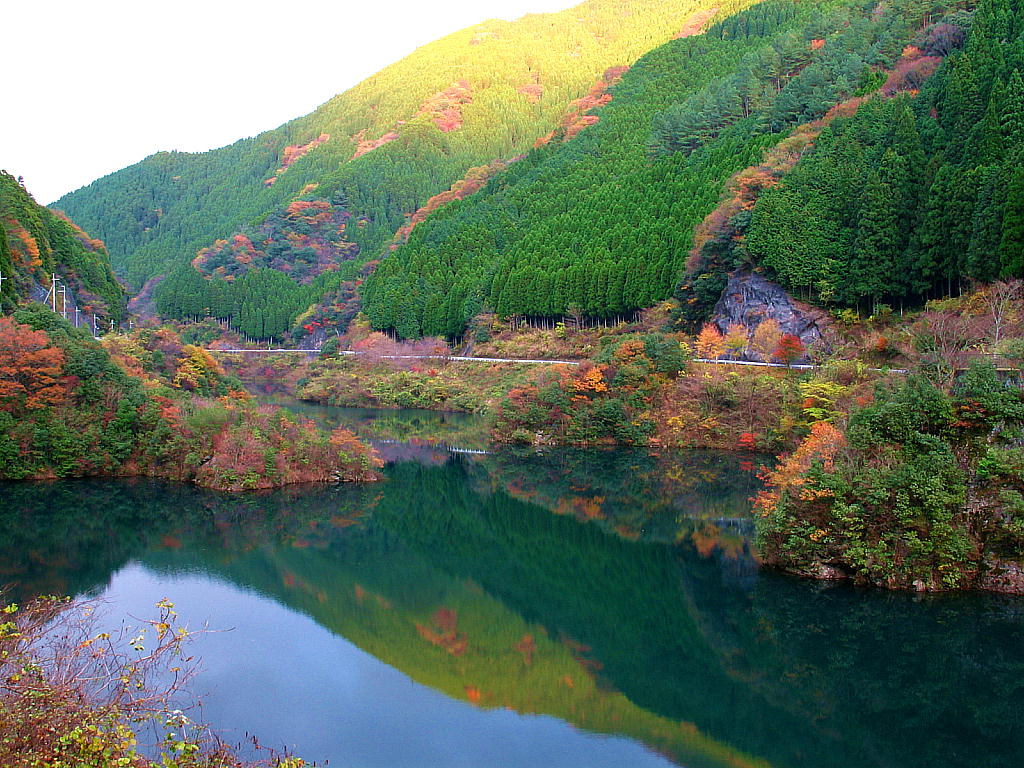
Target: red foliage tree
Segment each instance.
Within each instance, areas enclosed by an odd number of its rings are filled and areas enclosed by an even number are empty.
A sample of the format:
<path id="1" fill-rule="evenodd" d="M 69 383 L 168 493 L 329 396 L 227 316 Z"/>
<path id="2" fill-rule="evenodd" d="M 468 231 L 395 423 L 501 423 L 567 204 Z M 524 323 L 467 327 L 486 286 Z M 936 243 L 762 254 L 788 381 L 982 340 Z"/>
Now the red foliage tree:
<path id="1" fill-rule="evenodd" d="M 34 410 L 61 403 L 67 395 L 67 389 L 61 377 L 64 355 L 62 350 L 51 345 L 47 333 L 15 322 L 9 318 L 0 318 L 0 410 L 17 413 L 23 410 Z"/>
<path id="2" fill-rule="evenodd" d="M 772 355 L 786 365 L 787 367 L 791 365 L 805 353 L 806 349 L 799 337 L 793 334 L 786 334 L 782 335 L 774 352 Z"/>

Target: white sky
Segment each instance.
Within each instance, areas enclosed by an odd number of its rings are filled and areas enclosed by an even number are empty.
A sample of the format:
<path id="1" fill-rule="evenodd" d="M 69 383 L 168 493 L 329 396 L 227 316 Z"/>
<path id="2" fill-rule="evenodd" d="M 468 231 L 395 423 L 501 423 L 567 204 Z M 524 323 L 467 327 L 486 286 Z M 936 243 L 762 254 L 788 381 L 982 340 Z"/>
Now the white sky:
<path id="1" fill-rule="evenodd" d="M 514 19 L 525 13 L 561 10 L 580 0 L 286 0 L 24 0 L 8 0 L 0 17 L 0 66 L 3 70 L 0 109 L 0 167 L 25 178 L 26 186 L 42 204 L 160 150 L 204 151 L 271 128 L 306 113 L 419 46 L 462 28 L 492 18 Z"/>

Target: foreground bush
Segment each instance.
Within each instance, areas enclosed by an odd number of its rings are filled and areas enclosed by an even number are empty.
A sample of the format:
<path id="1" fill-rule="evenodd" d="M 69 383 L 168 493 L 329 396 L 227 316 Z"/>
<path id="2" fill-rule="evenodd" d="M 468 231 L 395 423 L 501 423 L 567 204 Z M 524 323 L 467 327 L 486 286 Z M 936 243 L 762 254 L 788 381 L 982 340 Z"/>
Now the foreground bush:
<path id="1" fill-rule="evenodd" d="M 190 658 L 185 654 L 189 633 L 177 624 L 173 605 L 165 600 L 158 604 L 158 616 L 141 627 L 111 635 L 98 627 L 95 604 L 50 598 L 39 599 L 23 607 L 0 600 L 0 764 L 7 768 L 254 768 L 258 764 L 246 762 L 174 706 L 185 680 L 191 676 Z M 306 764 L 299 759 L 276 756 L 258 765 L 300 768 Z M 154 730 L 162 735 L 156 744 L 140 744 L 139 735 Z"/>

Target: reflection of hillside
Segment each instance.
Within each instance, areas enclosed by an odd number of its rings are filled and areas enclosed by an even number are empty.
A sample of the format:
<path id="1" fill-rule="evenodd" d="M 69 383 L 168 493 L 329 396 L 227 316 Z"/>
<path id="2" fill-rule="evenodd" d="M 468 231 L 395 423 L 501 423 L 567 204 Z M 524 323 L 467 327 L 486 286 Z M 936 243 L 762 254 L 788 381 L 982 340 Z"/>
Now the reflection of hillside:
<path id="1" fill-rule="evenodd" d="M 817 585 L 768 575 L 754 578 L 722 554 L 705 558 L 690 544 L 675 547 L 609 536 L 597 527 L 546 514 L 501 492 L 480 492 L 479 469 L 465 470 L 477 478 L 472 494 L 454 466 L 444 473 L 413 466 L 398 466 L 393 493 L 382 500 L 375 517 L 441 571 L 471 580 L 517 613 L 545 627 L 551 636 L 567 636 L 586 644 L 602 668 L 595 674 L 638 706 L 671 720 L 692 722 L 706 735 L 778 765 L 817 767 L 822 765 L 915 767 L 955 765 L 968 753 L 971 765 L 1018 765 L 1024 755 L 1024 718 L 1018 705 L 1024 690 L 1024 652 L 1019 641 L 1024 620 L 1019 601 L 980 595 L 917 602 L 907 596 L 820 589 Z M 591 483 L 605 482 L 609 472 L 598 464 Z"/>
<path id="2" fill-rule="evenodd" d="M 584 644 L 524 617 L 491 596 L 474 581 L 448 575 L 402 544 L 389 528 L 372 526 L 337 535 L 331 545 L 298 551 L 293 547 L 257 550 L 218 564 L 190 561 L 188 552 L 155 552 L 146 558 L 148 567 L 175 569 L 199 565 L 218 575 L 277 598 L 423 684 L 479 706 L 555 716 L 591 732 L 625 735 L 637 739 L 686 766 L 764 766 L 765 762 L 746 756 L 700 732 L 694 724 L 665 718 L 636 706 L 625 695 L 609 688 L 595 671 L 601 664 Z"/>
<path id="3" fill-rule="evenodd" d="M 719 469 L 698 475 L 707 486 L 673 486 L 658 477 L 663 465 L 632 458 L 618 474 L 595 459 L 590 477 L 583 462 L 564 467 L 506 456 L 434 466 L 405 463 L 388 468 L 389 481 L 367 489 L 315 487 L 238 498 L 159 483 L 92 482 L 5 486 L 0 521 L 0 579 L 22 579 L 37 591 L 78 591 L 104 584 L 113 568 L 142 555 L 151 567 L 209 571 L 282 601 L 425 684 L 477 705 L 551 714 L 588 730 L 629 735 L 687 765 L 884 766 L 1013 765 L 1024 755 L 1024 726 L 1018 703 L 1024 691 L 1024 658 L 1019 641 L 1024 621 L 1018 602 L 985 595 L 915 601 L 904 596 L 867 594 L 754 573 L 749 558 L 734 559 L 720 546 L 702 549 L 690 530 L 678 544 L 679 519 L 658 529 L 659 514 L 670 515 L 671 499 L 694 499 L 690 509 L 719 482 Z M 547 509 L 564 491 L 604 495 L 608 519 L 586 524 Z M 616 534 L 615 507 L 639 501 L 646 481 L 654 482 L 645 510 L 621 513 L 643 533 L 638 541 Z M 529 503 L 504 491 L 513 480 L 534 494 Z"/>
<path id="4" fill-rule="evenodd" d="M 243 552 L 264 545 L 267 541 L 304 543 L 320 527 L 342 526 L 363 516 L 379 492 L 380 487 L 315 485 L 293 486 L 271 492 L 239 494 L 218 493 L 188 485 L 146 479 L 142 480 L 81 480 L 38 483 L 0 483 L 0 586 L 11 584 L 16 597 L 43 594 L 80 594 L 103 589 L 113 572 L 154 546 L 175 549 L 196 541 L 212 542 L 224 554 Z"/>
<path id="5" fill-rule="evenodd" d="M 346 408 L 321 405 L 283 397 L 269 400 L 309 418 L 326 428 L 344 426 L 365 439 L 374 440 L 402 441 L 422 445 L 450 445 L 472 449 L 486 449 L 490 442 L 488 421 L 482 417 L 463 413 L 453 413 L 412 409 L 392 409 Z"/>
<path id="6" fill-rule="evenodd" d="M 721 550 L 734 559 L 749 555 L 751 497 L 761 488 L 753 470 L 756 463 L 751 457 L 722 452 L 653 453 L 643 449 L 549 449 L 542 453 L 503 451 L 484 460 L 490 481 L 517 499 L 540 505 L 555 513 L 594 523 L 627 538 L 667 542 L 692 541 L 703 554 Z"/>

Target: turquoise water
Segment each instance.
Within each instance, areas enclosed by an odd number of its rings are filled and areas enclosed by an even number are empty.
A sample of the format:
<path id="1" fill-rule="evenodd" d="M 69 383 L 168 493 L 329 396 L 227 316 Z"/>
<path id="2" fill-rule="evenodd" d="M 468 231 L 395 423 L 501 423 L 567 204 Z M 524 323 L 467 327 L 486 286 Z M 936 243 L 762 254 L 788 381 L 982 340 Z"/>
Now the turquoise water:
<path id="1" fill-rule="evenodd" d="M 749 497 L 757 490 L 750 466 L 729 455 L 697 454 L 665 458 L 638 451 L 458 454 L 421 446 L 388 466 L 384 483 L 357 487 L 305 487 L 237 497 L 152 481 L 90 481 L 0 485 L 0 582 L 10 583 L 17 598 L 46 593 L 101 595 L 111 615 L 151 616 L 154 602 L 168 596 L 190 626 L 216 630 L 197 636 L 193 650 L 203 661 L 193 685 L 204 718 L 230 741 L 244 742 L 248 736 L 330 766 L 895 766 L 1018 766 L 1024 757 L 1024 600 L 988 595 L 919 597 L 803 582 L 759 571 L 750 547 Z M 472 424 L 458 424 L 457 437 L 472 433 Z"/>

